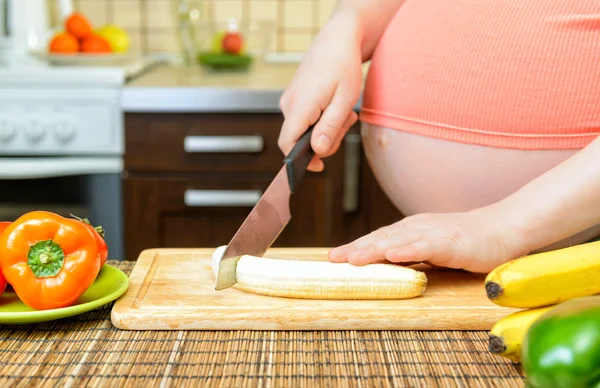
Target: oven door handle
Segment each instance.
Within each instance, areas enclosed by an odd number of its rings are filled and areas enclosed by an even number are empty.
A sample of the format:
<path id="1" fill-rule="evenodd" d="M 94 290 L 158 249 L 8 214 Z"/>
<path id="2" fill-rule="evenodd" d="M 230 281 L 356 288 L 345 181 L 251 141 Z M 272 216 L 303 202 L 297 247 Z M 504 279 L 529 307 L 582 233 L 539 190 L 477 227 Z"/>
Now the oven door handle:
<path id="1" fill-rule="evenodd" d="M 123 173 L 123 159 L 120 157 L 37 157 L 33 156 L 24 158 L 0 157 L 0 180 L 34 179 L 81 175 L 110 174 L 119 173 Z"/>

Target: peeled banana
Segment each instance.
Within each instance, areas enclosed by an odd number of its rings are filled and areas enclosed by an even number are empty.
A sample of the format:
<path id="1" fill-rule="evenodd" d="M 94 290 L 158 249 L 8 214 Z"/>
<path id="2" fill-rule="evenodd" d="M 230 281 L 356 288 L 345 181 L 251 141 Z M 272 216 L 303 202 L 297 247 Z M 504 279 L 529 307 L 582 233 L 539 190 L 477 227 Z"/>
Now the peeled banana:
<path id="1" fill-rule="evenodd" d="M 275 259 L 245 255 L 241 257 L 237 264 L 237 282 L 234 287 L 240 290 L 270 296 L 306 299 L 364 299 L 406 299 L 424 295 L 427 285 L 427 278 L 425 273 L 409 268 L 392 264 L 372 264 L 361 266 L 356 266 L 346 263 L 335 263 L 323 261 L 306 261 Z M 219 260 L 227 247 L 221 246 L 216 249 L 212 256 L 211 265 L 213 273 L 216 277 Z"/>
<path id="2" fill-rule="evenodd" d="M 488 274 L 485 283 L 486 292 L 489 299 L 497 305 L 516 308 L 533 308 L 553 305 L 573 298 L 592 295 L 600 293 L 600 241 L 525 256 L 506 263 L 496 268 Z"/>
<path id="3" fill-rule="evenodd" d="M 520 311 L 511 314 L 499 320 L 492 328 L 489 333 L 489 351 L 493 353 L 512 360 L 518 362 L 520 361 L 521 347 L 528 330 L 535 321 L 545 313 L 553 308 L 554 306 L 545 307 Z"/>

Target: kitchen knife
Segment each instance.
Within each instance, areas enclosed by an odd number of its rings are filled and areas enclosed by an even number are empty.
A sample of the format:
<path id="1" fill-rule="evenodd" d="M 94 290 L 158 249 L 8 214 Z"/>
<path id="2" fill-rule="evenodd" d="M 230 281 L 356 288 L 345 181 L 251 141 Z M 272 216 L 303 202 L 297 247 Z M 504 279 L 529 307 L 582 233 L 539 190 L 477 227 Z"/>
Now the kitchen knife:
<path id="1" fill-rule="evenodd" d="M 290 204 L 290 197 L 298 189 L 300 181 L 314 155 L 310 142 L 314 126 L 311 126 L 308 130 L 297 142 L 289 154 L 285 157 L 283 166 L 249 214 L 229 243 L 218 264 L 215 289 L 222 290 L 235 285 L 237 281 L 236 271 L 237 263 L 242 255 L 248 255 L 261 257 L 273 243 L 291 219 Z"/>

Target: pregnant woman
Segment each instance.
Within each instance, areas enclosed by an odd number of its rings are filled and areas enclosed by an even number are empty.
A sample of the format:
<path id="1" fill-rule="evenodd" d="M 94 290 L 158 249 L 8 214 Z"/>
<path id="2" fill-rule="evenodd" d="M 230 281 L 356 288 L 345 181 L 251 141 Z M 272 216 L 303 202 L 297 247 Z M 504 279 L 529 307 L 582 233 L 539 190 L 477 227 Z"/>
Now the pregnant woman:
<path id="1" fill-rule="evenodd" d="M 345 133 L 359 119 L 353 110 L 363 86 L 361 63 L 371 60 L 364 91 L 360 116 L 365 153 L 380 186 L 406 218 L 329 252 L 329 260 L 360 265 L 385 260 L 401 263 L 427 261 L 436 265 L 484 273 L 505 262 L 533 252 L 583 243 L 600 235 L 600 115 L 600 2 L 593 0 L 555 0 L 542 2 L 531 0 L 342 0 L 318 35 L 280 101 L 285 120 L 279 140 L 280 149 L 286 154 L 309 125 L 316 123 L 311 143 L 317 155 L 308 168 L 313 171 L 323 170 L 322 160 L 336 152 Z"/>

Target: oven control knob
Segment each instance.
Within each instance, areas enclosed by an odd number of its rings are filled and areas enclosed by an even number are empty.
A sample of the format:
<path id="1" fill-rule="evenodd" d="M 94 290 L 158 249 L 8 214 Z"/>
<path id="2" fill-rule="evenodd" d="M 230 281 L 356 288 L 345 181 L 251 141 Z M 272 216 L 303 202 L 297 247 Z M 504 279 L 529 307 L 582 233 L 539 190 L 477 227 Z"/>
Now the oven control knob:
<path id="1" fill-rule="evenodd" d="M 16 134 L 17 130 L 16 129 L 16 124 L 11 120 L 7 118 L 0 117 L 0 141 L 6 143 L 12 140 Z"/>
<path id="2" fill-rule="evenodd" d="M 36 142 L 42 139 L 45 133 L 44 129 L 40 121 L 36 120 L 30 120 L 27 124 L 25 128 L 25 136 L 32 142 Z"/>
<path id="3" fill-rule="evenodd" d="M 74 137 L 77 131 L 77 127 L 75 123 L 65 120 L 60 122 L 55 126 L 54 130 L 54 134 L 57 140 L 65 143 L 71 141 Z"/>

